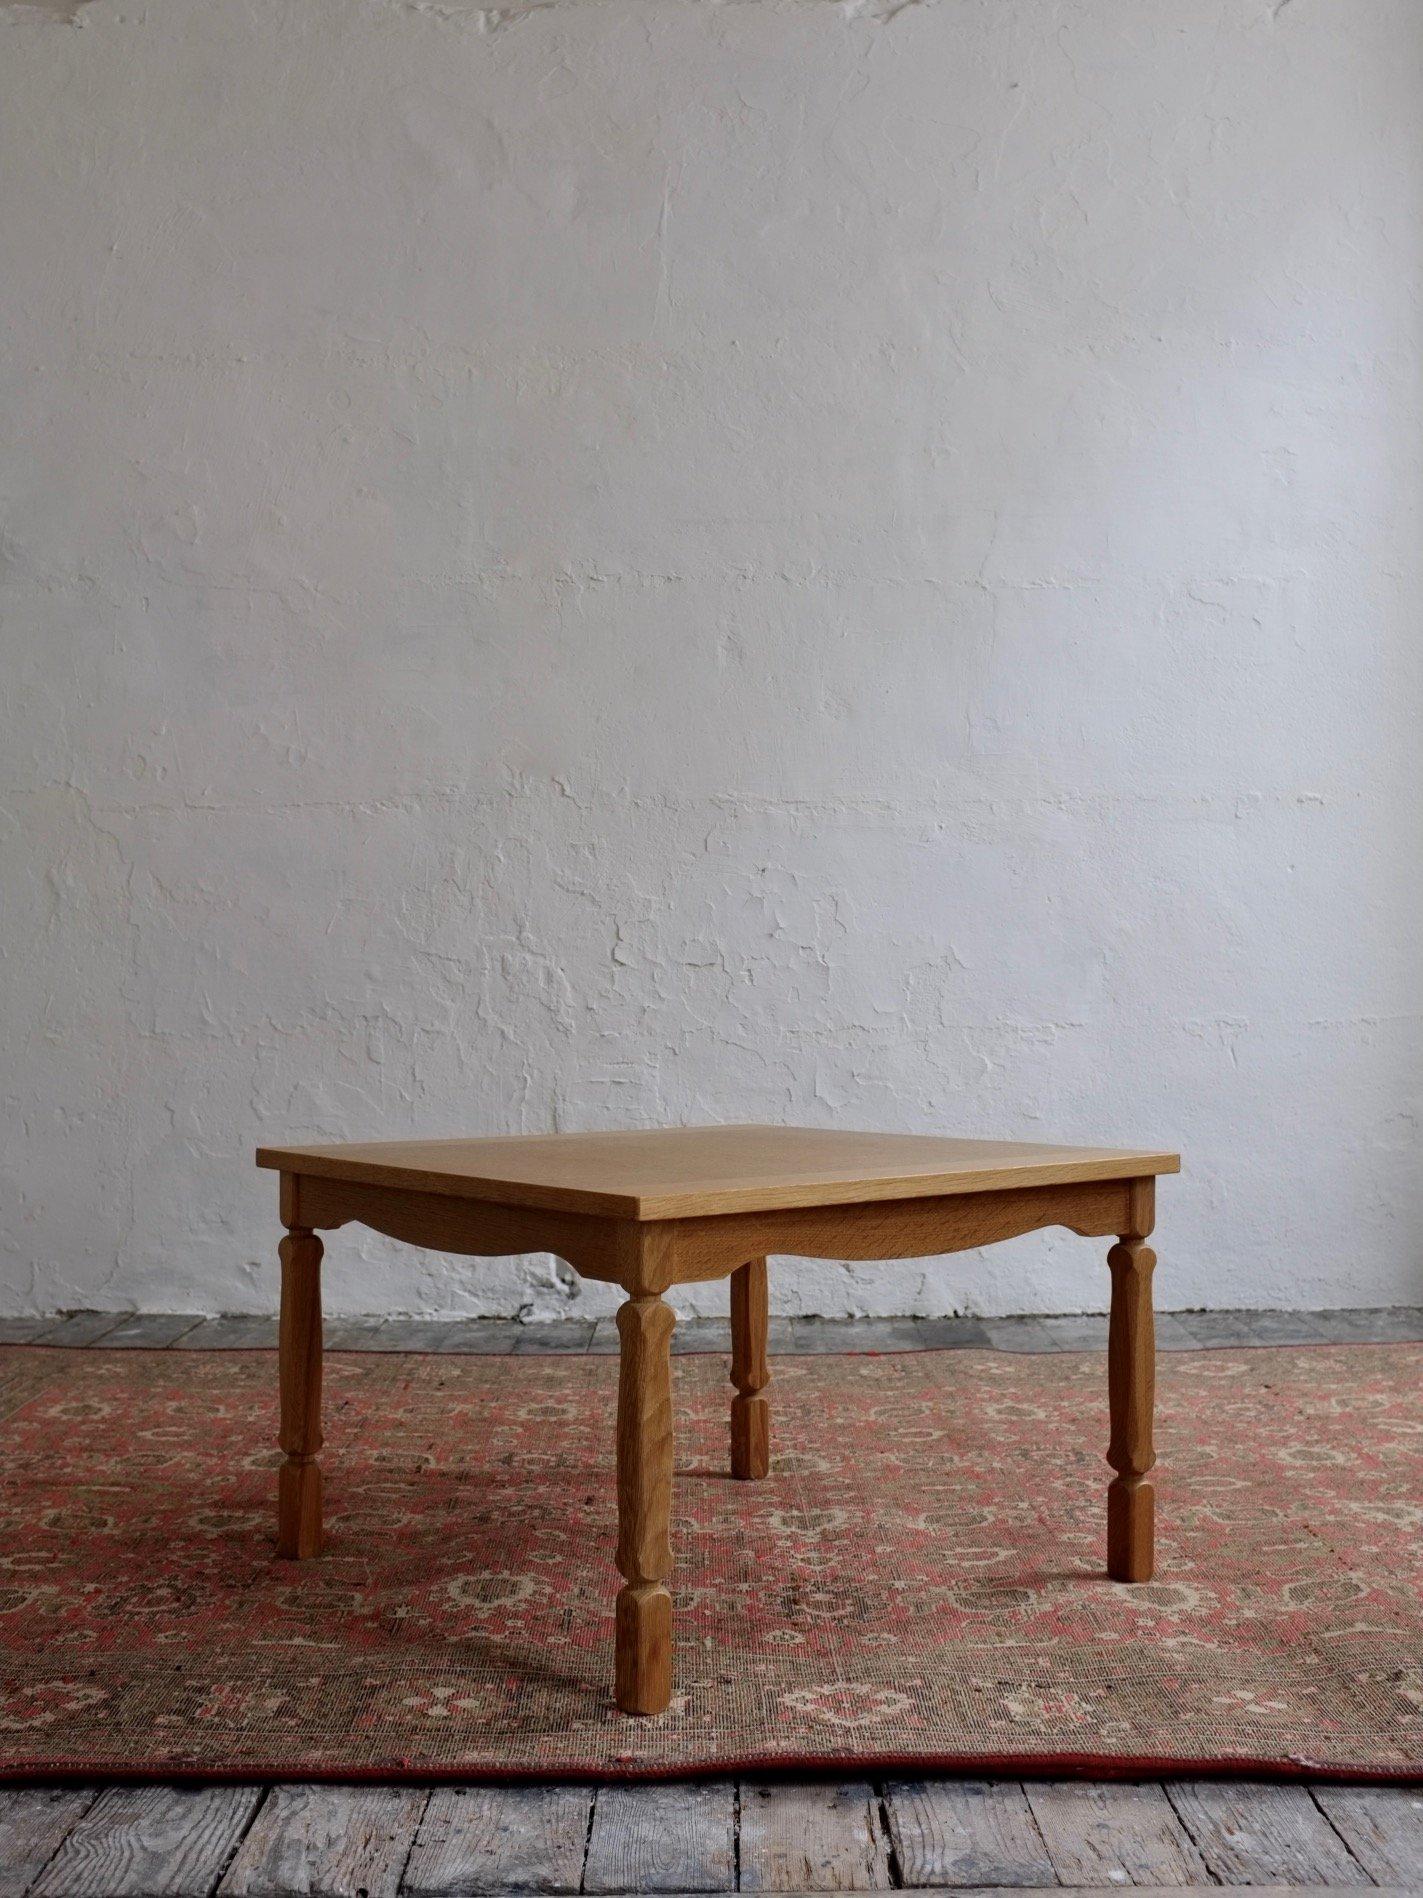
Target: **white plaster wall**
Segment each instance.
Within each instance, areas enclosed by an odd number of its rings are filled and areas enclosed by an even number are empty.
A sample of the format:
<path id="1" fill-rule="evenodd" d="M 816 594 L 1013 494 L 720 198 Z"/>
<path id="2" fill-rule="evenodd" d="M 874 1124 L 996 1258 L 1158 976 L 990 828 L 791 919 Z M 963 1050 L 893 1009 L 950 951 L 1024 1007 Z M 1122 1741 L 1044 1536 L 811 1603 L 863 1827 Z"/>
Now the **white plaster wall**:
<path id="1" fill-rule="evenodd" d="M 274 1299 L 275 1183 L 250 1164 L 257 1141 L 758 1119 L 1180 1145 L 1188 1170 L 1160 1196 L 1163 1304 L 1381 1304 L 1423 1297 L 1419 1169 L 1421 268 L 1423 12 L 1418 0 L 551 1 L 485 13 L 458 0 L 50 0 L 0 7 L 0 241 L 3 253 L 3 1306 L 266 1309 Z M 1104 1302 L 1100 1246 L 1046 1234 L 989 1253 L 889 1268 L 783 1265 L 774 1282 L 783 1311 L 1077 1310 Z M 329 1248 L 332 1309 L 554 1315 L 610 1304 L 547 1260 L 485 1265 L 422 1258 L 347 1230 Z"/>

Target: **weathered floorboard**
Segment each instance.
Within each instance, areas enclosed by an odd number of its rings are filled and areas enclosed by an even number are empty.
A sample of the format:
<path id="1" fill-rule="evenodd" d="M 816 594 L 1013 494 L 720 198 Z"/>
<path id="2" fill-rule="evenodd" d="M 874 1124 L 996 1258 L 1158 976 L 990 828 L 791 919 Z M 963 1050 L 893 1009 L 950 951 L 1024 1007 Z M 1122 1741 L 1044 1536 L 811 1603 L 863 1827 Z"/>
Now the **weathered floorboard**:
<path id="1" fill-rule="evenodd" d="M 404 1898 L 457 1898 L 461 1894 L 579 1892 L 594 1793 L 586 1784 L 553 1786 L 440 1788 L 431 1793 L 400 1888 Z"/>
<path id="2" fill-rule="evenodd" d="M 1029 1888 L 1055 1885 L 1057 1875 L 1020 1783 L 1002 1780 L 922 1780 L 891 1782 L 886 1788 L 886 1809 L 903 1885 L 912 1888 Z"/>
<path id="3" fill-rule="evenodd" d="M 1077 1898 L 1116 1898 L 1123 1890 L 1131 1890 L 1137 1898 L 1176 1898 L 1181 1888 L 1174 1886 L 1131 1887 L 1120 1883 L 1115 1885 L 1073 1888 Z M 1049 1887 L 985 1887 L 965 1888 L 973 1898 L 1061 1898 L 1063 1887 L 1056 1884 Z M 1296 1898 L 1301 1887 L 1295 1886 L 1250 1887 L 1251 1898 Z M 1311 1886 L 1306 1887 L 1312 1898 L 1344 1898 L 1360 1889 L 1355 1886 Z M 1417 1887 L 1375 1888 L 1375 1898 L 1420 1898 Z M 694 1898 L 691 1894 L 664 1892 L 643 1898 Z M 779 1893 L 776 1898 L 812 1898 L 811 1891 Z M 1209 1881 L 1203 1889 L 1214 1891 L 1222 1888 Z"/>
<path id="4" fill-rule="evenodd" d="M 877 1801 L 866 1783 L 789 1782 L 761 1784 L 743 1783 L 740 1804 L 740 1888 L 744 1891 L 776 1892 L 881 1890 L 891 1887 L 886 1843 L 878 1822 Z"/>
<path id="5" fill-rule="evenodd" d="M 735 1836 L 736 1790 L 733 1781 L 694 1784 L 676 1783 L 601 1787 L 597 1795 L 583 1884 L 585 1893 L 728 1892 L 736 1887 Z"/>
<path id="6" fill-rule="evenodd" d="M 271 1788 L 218 1890 L 224 1898 L 394 1898 L 429 1794 L 424 1788 L 279 1785 Z"/>
<path id="7" fill-rule="evenodd" d="M 1101 1784 L 1083 1781 L 1026 1782 L 1026 1796 L 1061 1884 L 1078 1887 L 1138 1885 L 1168 1887 L 1211 1884 L 1205 1864 L 1158 1783 Z"/>
<path id="8" fill-rule="evenodd" d="M 58 1850 L 73 1826 L 94 1803 L 98 1795 L 94 1788 L 61 1789 L 24 1787 L 0 1790 L 0 1898 L 21 1898 Z"/>
<path id="9" fill-rule="evenodd" d="M 1423 1890 L 1423 1787 L 1318 1786 L 1312 1789 L 1315 1801 L 1356 1858 L 1375 1881 Z"/>
<path id="10" fill-rule="evenodd" d="M 1225 1885 L 1299 1884 L 1367 1885 L 1373 1882 L 1316 1804 L 1305 1786 L 1243 1781 L 1168 1781 L 1165 1792 L 1213 1876 Z"/>
<path id="11" fill-rule="evenodd" d="M 34 1898 L 205 1898 L 214 1886 L 261 1797 L 260 1786 L 214 1786 L 191 1789 L 163 1786 L 108 1788 L 72 1828 L 31 1889 Z"/>

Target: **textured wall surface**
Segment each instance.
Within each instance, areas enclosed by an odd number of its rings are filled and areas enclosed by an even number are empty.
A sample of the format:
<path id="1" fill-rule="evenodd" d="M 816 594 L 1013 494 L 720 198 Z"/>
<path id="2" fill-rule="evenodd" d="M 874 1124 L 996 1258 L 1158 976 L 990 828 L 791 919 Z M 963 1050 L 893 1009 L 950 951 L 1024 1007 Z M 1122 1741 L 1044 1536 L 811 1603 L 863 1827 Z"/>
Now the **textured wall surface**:
<path id="1" fill-rule="evenodd" d="M 1415 0 L 540 0 L 492 11 L 449 0 L 41 0 L 0 6 L 3 449 L 3 1182 L 0 1299 L 6 1307 L 268 1308 L 274 1295 L 275 1184 L 250 1164 L 256 1141 L 762 1119 L 1180 1145 L 1188 1171 L 1162 1189 L 1162 1304 L 1396 1303 L 1423 1293 L 1419 1034 L 1423 179 L 1423 7 Z M 774 1297 L 785 1311 L 1081 1310 L 1105 1302 L 1103 1248 L 1060 1233 L 934 1264 L 780 1267 Z M 482 1266 L 420 1257 L 347 1229 L 329 1248 L 331 1309 L 556 1314 L 611 1304 L 547 1259 Z M 686 1308 L 724 1308 L 721 1287 L 685 1293 Z"/>

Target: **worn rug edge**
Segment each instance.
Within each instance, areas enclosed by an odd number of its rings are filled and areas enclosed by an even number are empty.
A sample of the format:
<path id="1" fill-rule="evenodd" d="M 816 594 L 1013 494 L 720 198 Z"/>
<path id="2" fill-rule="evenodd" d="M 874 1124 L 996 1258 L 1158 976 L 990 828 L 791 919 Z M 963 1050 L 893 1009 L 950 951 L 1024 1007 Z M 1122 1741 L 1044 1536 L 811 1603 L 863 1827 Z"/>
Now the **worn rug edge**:
<path id="1" fill-rule="evenodd" d="M 753 1774 L 770 1778 L 817 1776 L 835 1779 L 938 1776 L 962 1778 L 1136 1780 L 1217 1778 L 1366 1785 L 1423 1785 L 1423 1764 L 1367 1765 L 1316 1762 L 1303 1757 L 1196 1757 L 1075 1753 L 885 1753 L 857 1755 L 765 1755 L 734 1753 L 681 1763 L 594 1767 L 577 1762 L 528 1768 L 485 1766 L 441 1767 L 402 1765 L 365 1768 L 316 1767 L 291 1761 L 249 1762 L 234 1767 L 79 1763 L 60 1760 L 14 1765 L 0 1760 L 0 1786 L 102 1784 L 231 1785 L 273 1781 L 313 1784 L 393 1785 L 537 1785 L 553 1783 L 620 1784 L 689 1781 Z"/>

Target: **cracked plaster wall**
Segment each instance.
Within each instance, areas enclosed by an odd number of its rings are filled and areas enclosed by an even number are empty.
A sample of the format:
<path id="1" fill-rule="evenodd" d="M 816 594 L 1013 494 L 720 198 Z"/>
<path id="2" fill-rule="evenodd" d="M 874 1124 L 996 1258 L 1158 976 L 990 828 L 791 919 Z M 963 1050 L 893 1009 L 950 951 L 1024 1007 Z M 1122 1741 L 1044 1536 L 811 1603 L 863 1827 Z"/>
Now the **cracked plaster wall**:
<path id="1" fill-rule="evenodd" d="M 967 0 L 839 7 L 828 0 L 571 0 L 499 10 L 387 0 L 98 0 L 0 8 L 3 235 L 3 1194 L 3 1306 L 268 1309 L 274 1296 L 275 1183 L 250 1165 L 257 1140 L 751 1118 L 1180 1144 L 1188 1171 L 1161 1194 L 1162 1304 L 1378 1304 L 1419 1298 L 1420 243 L 1423 10 L 1415 0 Z M 988 1253 L 884 1269 L 785 1264 L 774 1282 L 783 1311 L 1076 1310 L 1104 1302 L 1101 1247 L 1045 1234 Z M 329 1248 L 331 1309 L 552 1315 L 610 1305 L 547 1259 L 485 1266 L 424 1258 L 348 1229 Z M 721 1287 L 686 1291 L 684 1308 L 722 1309 Z"/>

